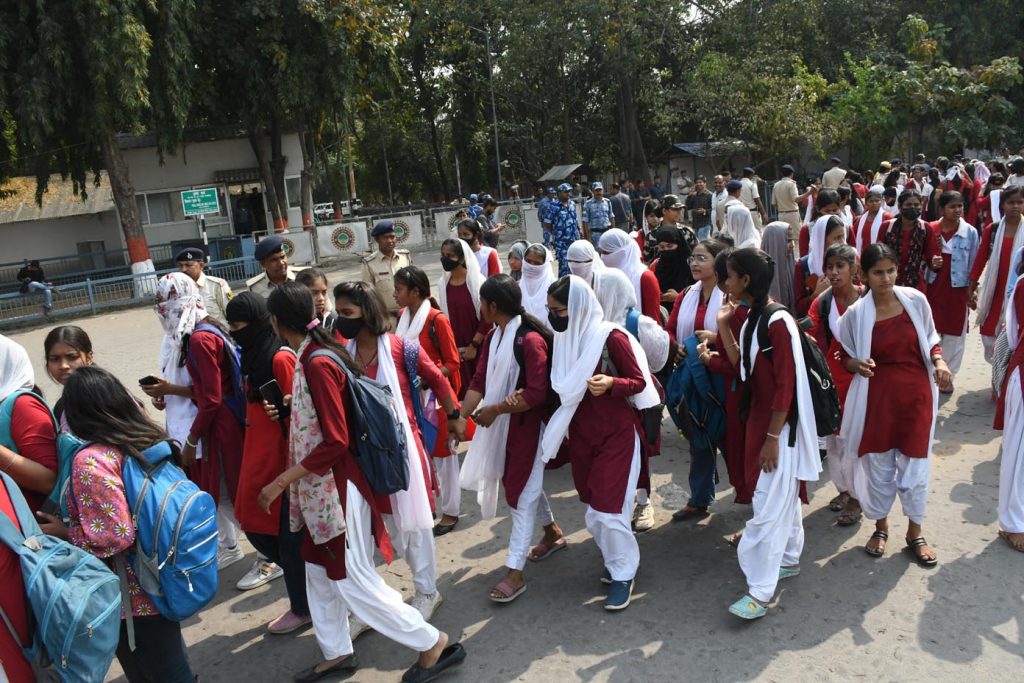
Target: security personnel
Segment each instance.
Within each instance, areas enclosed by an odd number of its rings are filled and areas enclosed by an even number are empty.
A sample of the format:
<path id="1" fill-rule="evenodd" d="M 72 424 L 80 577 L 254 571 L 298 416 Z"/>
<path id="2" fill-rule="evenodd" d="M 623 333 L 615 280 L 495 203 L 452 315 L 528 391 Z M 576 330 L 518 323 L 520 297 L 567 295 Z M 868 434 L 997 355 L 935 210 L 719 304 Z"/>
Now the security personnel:
<path id="1" fill-rule="evenodd" d="M 285 282 L 294 281 L 298 270 L 289 266 L 284 248 L 284 238 L 277 235 L 270 235 L 260 240 L 256 247 L 254 255 L 264 268 L 263 273 L 247 281 L 248 290 L 263 297 L 267 298 L 272 290 Z"/>
<path id="2" fill-rule="evenodd" d="M 362 281 L 372 285 L 381 295 L 392 318 L 393 328 L 397 318 L 399 309 L 394 296 L 394 274 L 400 269 L 414 264 L 407 249 L 396 249 L 397 238 L 393 221 L 385 220 L 375 226 L 371 234 L 379 249 L 363 259 L 361 263 L 362 273 Z"/>
<path id="3" fill-rule="evenodd" d="M 208 315 L 221 321 L 225 321 L 225 309 L 233 294 L 229 283 L 223 279 L 205 274 L 203 268 L 205 261 L 205 255 L 202 250 L 196 247 L 189 247 L 179 252 L 175 258 L 180 272 L 185 274 L 195 281 L 204 301 Z"/>

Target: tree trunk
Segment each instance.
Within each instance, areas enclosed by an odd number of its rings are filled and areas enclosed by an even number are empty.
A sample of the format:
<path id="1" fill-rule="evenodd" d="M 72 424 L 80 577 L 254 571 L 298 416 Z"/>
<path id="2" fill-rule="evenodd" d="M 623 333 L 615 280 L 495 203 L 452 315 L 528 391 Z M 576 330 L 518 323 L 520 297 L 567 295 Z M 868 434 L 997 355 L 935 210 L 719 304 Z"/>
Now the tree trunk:
<path id="1" fill-rule="evenodd" d="M 256 157 L 258 165 L 267 207 L 270 211 L 275 232 L 282 232 L 287 225 L 287 221 L 281 217 L 279 202 L 269 159 L 260 142 L 260 136 L 256 131 L 254 127 L 250 127 L 249 137 L 250 143 Z"/>
<path id="2" fill-rule="evenodd" d="M 150 256 L 148 245 L 141 222 L 128 167 L 113 132 L 109 130 L 102 139 L 102 150 L 115 205 L 117 209 L 127 248 L 132 273 L 154 272 L 154 266 Z"/>
<path id="3" fill-rule="evenodd" d="M 618 99 L 619 115 L 620 142 L 622 150 L 622 160 L 629 173 L 629 177 L 633 179 L 643 179 L 648 181 L 652 180 L 646 157 L 638 123 L 638 114 L 634 94 L 633 77 L 628 69 L 620 69 L 618 76 L 619 95 Z M 620 42 L 619 52 L 620 56 L 619 64 L 627 64 L 624 44 Z"/>
<path id="4" fill-rule="evenodd" d="M 307 123 L 307 129 L 299 134 L 299 138 L 303 157 L 303 164 L 300 179 L 301 210 L 303 229 L 308 231 L 313 229 L 314 225 L 312 189 L 314 169 L 317 161 L 316 154 L 316 135 L 310 130 L 312 126 Z"/>
<path id="5" fill-rule="evenodd" d="M 417 90 L 417 98 L 424 117 L 429 123 L 429 131 L 437 176 L 440 182 L 442 193 L 447 200 L 450 193 L 448 183 L 436 122 L 438 114 L 432 95 L 432 91 L 423 74 L 426 68 L 426 45 L 422 39 L 417 39 L 413 52 L 412 65 L 414 80 Z M 413 25 L 420 20 L 416 12 L 414 12 L 410 24 L 410 34 L 414 34 Z M 436 195 L 432 186 L 431 192 Z"/>
<path id="6" fill-rule="evenodd" d="M 271 116 L 269 133 L 271 154 L 270 163 L 273 181 L 282 222 L 279 226 L 275 225 L 275 230 L 280 231 L 288 230 L 288 217 L 289 203 L 285 185 L 284 174 L 286 162 L 282 150 L 282 134 L 279 119 L 275 115 Z"/>

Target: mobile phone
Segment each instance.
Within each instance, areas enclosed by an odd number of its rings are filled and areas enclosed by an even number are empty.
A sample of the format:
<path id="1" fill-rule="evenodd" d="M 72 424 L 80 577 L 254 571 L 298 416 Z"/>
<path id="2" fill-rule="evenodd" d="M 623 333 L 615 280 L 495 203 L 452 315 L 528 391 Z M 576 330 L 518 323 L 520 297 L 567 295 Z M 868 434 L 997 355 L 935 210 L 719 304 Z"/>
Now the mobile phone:
<path id="1" fill-rule="evenodd" d="M 276 380 L 270 380 L 259 387 L 259 391 L 264 400 L 273 405 L 279 407 L 283 405 L 283 394 Z"/>
<path id="2" fill-rule="evenodd" d="M 152 375 L 148 375 L 138 380 L 138 384 L 145 386 L 150 386 L 158 384 L 160 381 L 160 379 Z"/>

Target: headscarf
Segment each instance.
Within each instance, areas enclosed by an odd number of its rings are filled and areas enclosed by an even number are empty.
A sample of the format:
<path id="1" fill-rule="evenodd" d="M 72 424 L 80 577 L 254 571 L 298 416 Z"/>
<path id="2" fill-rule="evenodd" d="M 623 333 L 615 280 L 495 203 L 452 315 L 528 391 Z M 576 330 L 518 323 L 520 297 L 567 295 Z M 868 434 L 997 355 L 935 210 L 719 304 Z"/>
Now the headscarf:
<path id="1" fill-rule="evenodd" d="M 791 310 L 795 308 L 793 280 L 795 265 L 793 254 L 789 246 L 789 225 L 781 221 L 774 221 L 765 226 L 762 237 L 760 248 L 772 258 L 776 264 L 770 290 L 771 298 L 781 303 Z"/>
<path id="2" fill-rule="evenodd" d="M 0 378 L 0 400 L 5 399 L 16 391 L 31 391 L 35 384 L 33 367 L 27 351 L 23 347 L 6 336 L 0 334 Z"/>
<path id="3" fill-rule="evenodd" d="M 601 259 L 607 267 L 619 269 L 628 277 L 634 288 L 638 302 L 642 302 L 641 285 L 641 278 L 644 272 L 649 270 L 643 262 L 637 242 L 621 229 L 614 228 L 604 232 L 599 239 L 599 247 L 602 252 Z"/>
<path id="4" fill-rule="evenodd" d="M 543 265 L 534 265 L 523 259 L 522 274 L 519 284 L 522 296 L 522 306 L 526 312 L 547 325 L 547 313 L 546 308 L 548 287 L 557 279 L 551 267 L 555 260 L 551 254 L 542 244 L 534 243 L 523 250 L 524 252 L 534 247 L 539 247 L 544 250 L 545 258 Z"/>
<path id="5" fill-rule="evenodd" d="M 508 255 L 509 258 L 515 257 L 523 263 L 525 259 L 525 252 L 529 246 L 529 243 L 524 240 L 516 240 L 510 247 Z M 522 271 L 510 270 L 510 274 L 516 281 L 520 281 L 523 275 Z"/>
<path id="6" fill-rule="evenodd" d="M 231 336 L 239 346 L 241 351 L 241 372 L 247 378 L 250 400 L 258 396 L 258 388 L 275 378 L 273 372 L 273 358 L 284 344 L 274 333 L 266 301 L 263 297 L 249 292 L 243 292 L 228 302 L 225 311 L 226 320 L 231 323 L 240 322 L 248 323 L 245 327 L 231 332 Z M 282 391 L 289 390 L 289 387 L 281 387 Z"/>
<path id="7" fill-rule="evenodd" d="M 691 254 L 691 250 L 682 231 L 674 226 L 662 226 L 656 234 L 655 239 L 660 243 L 674 243 L 678 247 L 673 250 L 660 250 L 655 272 L 662 292 L 673 290 L 679 293 L 694 281 L 689 267 L 688 258 Z"/>
<path id="8" fill-rule="evenodd" d="M 997 300 L 995 297 L 1002 297 L 1002 292 L 996 292 L 996 283 L 1002 251 L 1006 225 L 1006 219 L 1004 215 L 998 225 L 989 228 L 997 231 L 993 240 L 993 248 L 984 272 L 985 276 L 982 280 L 980 294 L 977 307 L 977 325 L 982 326 L 986 322 L 989 312 Z M 1018 229 L 1013 240 L 1011 255 L 1016 255 L 1024 246 L 1024 230 Z M 1008 277 L 1008 281 L 1013 278 Z"/>
<path id="9" fill-rule="evenodd" d="M 581 278 L 589 285 L 593 285 L 595 274 L 606 269 L 604 263 L 597 253 L 592 243 L 588 240 L 577 240 L 568 246 L 567 255 L 568 267 L 571 273 Z"/>
<path id="10" fill-rule="evenodd" d="M 825 248 L 825 240 L 827 232 L 827 227 L 829 220 L 834 217 L 831 215 L 821 215 L 810 228 L 809 240 L 808 263 L 809 273 L 822 278 L 824 274 Z"/>
<path id="11" fill-rule="evenodd" d="M 192 334 L 197 324 L 207 316 L 204 301 L 195 282 L 186 274 L 178 272 L 165 275 L 158 281 L 156 297 L 157 301 L 155 308 L 165 334 L 161 350 L 160 365 L 165 378 L 170 379 L 171 366 L 182 367 L 182 346 L 185 339 Z"/>
<path id="12" fill-rule="evenodd" d="M 754 224 L 750 210 L 741 204 L 733 204 L 726 215 L 724 232 L 732 236 L 734 240 L 736 249 L 756 246 L 761 242 L 761 237 Z"/>
<path id="13" fill-rule="evenodd" d="M 629 310 L 638 308 L 635 292 L 631 284 L 623 273 L 617 269 L 605 269 L 595 275 L 594 292 L 603 311 L 604 321 L 625 327 Z M 658 372 L 665 366 L 671 341 L 668 332 L 663 329 L 659 323 L 647 316 L 641 314 L 637 323 L 638 342 L 646 355 L 651 372 Z"/>
<path id="14" fill-rule="evenodd" d="M 468 289 L 474 305 L 474 315 L 478 320 L 480 316 L 480 288 L 486 278 L 481 271 L 478 261 L 468 244 L 464 240 L 458 239 L 463 261 L 467 271 L 465 285 Z M 443 271 L 439 283 L 438 302 L 443 313 L 450 319 L 450 315 L 447 300 L 447 286 L 451 276 L 451 272 Z"/>

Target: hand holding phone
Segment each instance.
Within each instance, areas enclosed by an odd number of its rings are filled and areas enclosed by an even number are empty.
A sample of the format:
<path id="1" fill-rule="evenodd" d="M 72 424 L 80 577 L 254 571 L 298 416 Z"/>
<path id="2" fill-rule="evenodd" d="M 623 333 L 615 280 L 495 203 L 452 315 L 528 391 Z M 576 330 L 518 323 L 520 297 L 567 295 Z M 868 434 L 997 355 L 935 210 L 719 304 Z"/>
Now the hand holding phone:
<path id="1" fill-rule="evenodd" d="M 150 386 L 158 384 L 161 380 L 157 377 L 152 375 L 148 375 L 138 380 L 138 383 L 142 386 Z"/>

